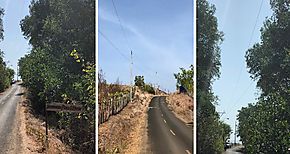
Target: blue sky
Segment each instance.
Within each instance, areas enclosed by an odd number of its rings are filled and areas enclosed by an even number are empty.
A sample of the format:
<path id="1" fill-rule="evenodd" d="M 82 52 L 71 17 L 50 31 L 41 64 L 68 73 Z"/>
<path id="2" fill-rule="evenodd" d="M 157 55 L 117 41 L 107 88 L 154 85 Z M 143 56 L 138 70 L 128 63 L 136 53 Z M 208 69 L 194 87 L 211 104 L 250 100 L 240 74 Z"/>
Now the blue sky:
<path id="1" fill-rule="evenodd" d="M 8 66 L 12 67 L 15 71 L 16 73 L 16 69 L 17 63 L 19 58 L 25 55 L 29 50 L 29 48 L 28 41 L 24 39 L 19 25 L 22 18 L 23 19 L 29 12 L 29 7 L 30 1 L 28 0 L 1 0 L 0 3 L 0 7 L 4 9 L 5 11 L 5 15 L 3 16 L 4 36 L 4 40 L 0 42 L 0 49 L 5 52 L 4 53 L 5 55 L 4 59 L 5 61 L 9 61 Z"/>
<path id="2" fill-rule="evenodd" d="M 221 46 L 221 63 L 222 61 L 221 75 L 220 79 L 214 82 L 213 87 L 215 93 L 219 98 L 219 104 L 216 109 L 220 112 L 225 112 L 221 119 L 230 124 L 234 131 L 235 120 L 238 113 L 237 111 L 243 107 L 247 106 L 248 103 L 254 103 L 259 95 L 259 92 L 256 88 L 256 82 L 250 79 L 250 75 L 247 71 L 245 59 L 245 54 L 250 42 L 250 48 L 255 43 L 260 42 L 260 30 L 266 17 L 271 16 L 272 12 L 268 1 L 264 1 L 262 5 L 260 14 L 253 35 L 252 40 L 250 41 L 252 32 L 254 27 L 260 6 L 262 0 L 245 0 L 241 1 L 225 0 L 210 0 L 208 1 L 216 6 L 216 16 L 218 19 L 219 30 L 224 31 L 224 41 Z M 233 141 L 233 133 L 230 140 Z"/>
<path id="3" fill-rule="evenodd" d="M 144 1 L 140 0 L 131 1 L 131 0 L 114 1 L 119 17 L 124 28 L 125 36 L 121 28 L 114 10 L 113 4 L 111 0 L 99 0 L 99 21 L 99 29 L 107 38 L 111 40 L 120 51 L 118 51 L 105 39 L 99 34 L 98 58 L 99 66 L 105 74 L 106 80 L 111 83 L 116 81 L 117 77 L 124 84 L 130 83 L 130 61 L 124 57 L 130 58 L 130 49 L 133 49 L 133 76 L 138 75 L 144 75 L 145 82 L 158 83 L 162 89 L 167 89 L 171 91 L 175 90 L 176 81 L 173 74 L 179 71 L 179 67 L 188 68 L 193 62 L 192 33 L 192 0 L 179 1 L 173 0 L 148 0 Z"/>

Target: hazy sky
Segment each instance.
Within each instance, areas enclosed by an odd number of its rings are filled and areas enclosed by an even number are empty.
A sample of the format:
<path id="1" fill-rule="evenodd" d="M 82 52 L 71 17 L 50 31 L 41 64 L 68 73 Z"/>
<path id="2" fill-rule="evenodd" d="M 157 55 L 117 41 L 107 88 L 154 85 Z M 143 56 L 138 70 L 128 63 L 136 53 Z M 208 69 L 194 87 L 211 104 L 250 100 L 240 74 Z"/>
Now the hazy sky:
<path id="1" fill-rule="evenodd" d="M 226 0 L 208 0 L 216 6 L 216 16 L 218 19 L 219 30 L 224 31 L 224 41 L 221 46 L 221 63 L 222 61 L 221 75 L 220 79 L 215 82 L 213 86 L 215 94 L 219 97 L 220 100 L 216 110 L 226 113 L 220 118 L 230 124 L 233 130 L 237 113 L 238 110 L 250 103 L 256 102 L 259 92 L 256 88 L 256 82 L 254 82 L 250 79 L 250 75 L 247 71 L 245 59 L 245 54 L 250 42 L 250 48 L 255 43 L 260 42 L 260 30 L 265 20 L 266 16 L 271 16 L 272 12 L 268 1 L 264 1 L 262 5 L 260 14 L 253 35 L 252 40 L 250 41 L 252 32 L 254 28 L 260 6 L 262 0 L 244 0 L 240 1 Z M 230 139 L 233 141 L 233 134 Z"/>
<path id="2" fill-rule="evenodd" d="M 105 74 L 107 81 L 111 82 L 115 82 L 117 78 L 123 83 L 128 84 L 130 81 L 130 49 L 133 49 L 133 75 L 145 75 L 145 82 L 155 83 L 158 82 L 162 89 L 168 89 L 174 92 L 176 81 L 173 74 L 179 71 L 179 67 L 188 68 L 193 63 L 192 30 L 192 0 L 186 0 L 181 1 L 171 0 L 133 0 L 121 0 L 123 1 L 114 0 L 115 5 L 122 24 L 124 28 L 125 36 L 122 30 L 114 10 L 113 4 L 111 0 L 99 0 L 99 29 L 119 50 L 115 49 L 104 37 L 99 34 L 99 39 L 98 56 L 99 66 Z"/>
<path id="3" fill-rule="evenodd" d="M 0 3 L 0 7 L 4 9 L 5 10 L 5 14 L 3 18 L 4 34 L 4 40 L 0 42 L 0 48 L 3 52 L 4 51 L 5 56 L 4 59 L 5 61 L 9 61 L 8 66 L 12 66 L 16 73 L 17 60 L 30 50 L 29 49 L 28 41 L 24 39 L 20 27 L 20 22 L 29 12 L 29 7 L 30 1 L 28 0 L 1 0 Z"/>

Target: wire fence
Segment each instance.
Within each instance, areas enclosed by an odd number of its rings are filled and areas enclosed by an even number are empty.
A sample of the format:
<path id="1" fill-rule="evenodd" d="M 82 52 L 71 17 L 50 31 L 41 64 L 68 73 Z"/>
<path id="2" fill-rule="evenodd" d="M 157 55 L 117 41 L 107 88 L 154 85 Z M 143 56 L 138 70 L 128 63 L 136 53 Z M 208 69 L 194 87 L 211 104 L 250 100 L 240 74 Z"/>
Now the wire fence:
<path id="1" fill-rule="evenodd" d="M 126 94 L 124 94 L 121 96 L 116 98 L 112 98 L 106 101 L 99 104 L 98 120 L 98 124 L 101 124 L 107 121 L 111 115 L 115 115 L 119 113 L 123 108 L 127 106 L 127 105 L 130 101 L 130 93 Z M 134 97 L 135 90 L 133 88 L 132 93 L 132 100 Z"/>

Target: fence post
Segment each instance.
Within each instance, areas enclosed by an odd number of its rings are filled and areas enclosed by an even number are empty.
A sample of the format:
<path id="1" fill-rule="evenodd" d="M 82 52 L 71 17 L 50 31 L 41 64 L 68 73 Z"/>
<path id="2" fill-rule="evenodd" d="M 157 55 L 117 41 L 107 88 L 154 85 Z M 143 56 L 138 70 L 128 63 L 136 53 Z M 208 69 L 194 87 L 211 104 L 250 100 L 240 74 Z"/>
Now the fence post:
<path id="1" fill-rule="evenodd" d="M 117 109 L 116 113 L 118 113 L 119 109 L 119 96 L 117 99 Z"/>
<path id="2" fill-rule="evenodd" d="M 99 110 L 98 115 L 98 124 L 102 123 L 101 122 L 101 119 L 100 114 L 101 116 L 100 112 L 101 114 L 100 105 L 99 103 L 98 105 L 98 110 L 99 108 L 98 112 Z"/>
<path id="3" fill-rule="evenodd" d="M 101 120 L 101 125 L 103 122 L 103 101 L 101 104 L 101 116 L 100 114 Z"/>
<path id="4" fill-rule="evenodd" d="M 108 113 L 109 109 L 108 102 L 106 102 L 106 121 L 107 121 L 109 117 L 109 113 L 108 115 L 109 111 Z"/>
<path id="5" fill-rule="evenodd" d="M 103 101 L 101 104 L 101 116 L 100 114 L 101 118 L 101 123 L 103 123 Z"/>
<path id="6" fill-rule="evenodd" d="M 129 103 L 129 101 L 128 101 L 130 98 L 129 94 L 128 96 L 127 94 L 127 103 Z"/>
<path id="7" fill-rule="evenodd" d="M 116 106 L 115 100 L 111 100 L 113 101 L 113 113 L 115 116 L 115 104 Z"/>
<path id="8" fill-rule="evenodd" d="M 123 96 L 124 102 L 125 107 L 127 104 L 127 102 L 126 95 Z"/>
<path id="9" fill-rule="evenodd" d="M 123 96 L 121 97 L 122 109 L 124 108 L 124 101 Z"/>
<path id="10" fill-rule="evenodd" d="M 112 104 L 110 98 L 109 101 L 109 107 L 110 105 L 109 110 L 109 114 L 111 117 L 112 113 L 111 115 L 112 111 L 112 105 L 111 107 Z"/>
<path id="11" fill-rule="evenodd" d="M 106 116 L 106 120 L 105 121 L 109 120 L 108 119 L 108 102 L 106 102 L 106 106 L 105 104 L 106 110 L 105 109 Z"/>
<path id="12" fill-rule="evenodd" d="M 119 96 L 118 101 L 118 112 L 120 112 L 121 100 Z"/>
<path id="13" fill-rule="evenodd" d="M 115 114 L 113 112 L 113 103 L 112 98 L 110 99 L 111 105 L 111 115 Z"/>

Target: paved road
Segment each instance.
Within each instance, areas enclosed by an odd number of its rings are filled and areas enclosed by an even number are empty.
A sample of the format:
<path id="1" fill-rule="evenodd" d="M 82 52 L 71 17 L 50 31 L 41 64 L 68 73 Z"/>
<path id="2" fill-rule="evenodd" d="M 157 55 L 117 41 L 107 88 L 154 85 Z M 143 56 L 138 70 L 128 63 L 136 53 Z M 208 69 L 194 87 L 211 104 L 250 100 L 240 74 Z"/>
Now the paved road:
<path id="1" fill-rule="evenodd" d="M 155 154 L 186 154 L 193 153 L 192 148 L 193 150 L 193 129 L 192 125 L 187 126 L 185 123 L 176 118 L 174 114 L 169 110 L 165 102 L 165 96 L 159 96 L 153 98 L 150 103 L 148 110 L 148 125 L 149 141 L 151 152 Z"/>
<path id="2" fill-rule="evenodd" d="M 17 84 L 13 84 L 11 88 L 10 88 L 6 91 L 0 94 L 0 153 L 11 153 L 11 148 L 15 150 L 12 151 L 14 151 L 18 148 L 14 145 L 20 146 L 16 144 L 20 143 L 20 138 L 17 134 L 18 137 L 15 137 L 17 133 L 17 130 L 15 134 L 15 129 L 18 125 L 18 123 L 16 120 L 17 103 L 20 102 L 21 93 L 20 95 L 21 86 L 16 83 Z"/>
<path id="3" fill-rule="evenodd" d="M 244 154 L 240 151 L 242 151 L 243 146 L 237 146 L 226 150 L 223 154 Z"/>

